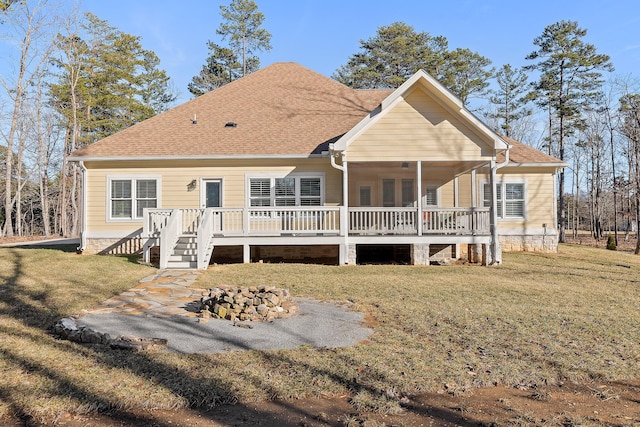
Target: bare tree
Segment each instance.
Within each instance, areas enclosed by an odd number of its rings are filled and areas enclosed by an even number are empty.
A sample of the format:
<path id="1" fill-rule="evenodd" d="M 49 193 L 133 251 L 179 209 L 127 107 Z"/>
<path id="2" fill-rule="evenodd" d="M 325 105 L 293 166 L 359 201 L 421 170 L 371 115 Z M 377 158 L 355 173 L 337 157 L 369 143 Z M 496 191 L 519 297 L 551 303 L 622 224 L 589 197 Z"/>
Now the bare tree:
<path id="1" fill-rule="evenodd" d="M 6 154 L 4 207 L 5 221 L 2 231 L 4 236 L 14 236 L 13 216 L 16 199 L 20 199 L 20 184 L 16 185 L 14 195 L 14 150 L 18 150 L 18 159 L 23 152 L 24 138 L 20 137 L 21 125 L 21 116 L 25 111 L 26 100 L 30 89 L 43 67 L 48 66 L 48 59 L 52 51 L 51 35 L 50 31 L 53 27 L 54 21 L 53 14 L 47 8 L 47 0 L 42 0 L 31 6 L 30 2 L 16 3 L 6 17 L 6 25 L 2 28 L 8 28 L 10 37 L 20 41 L 18 49 L 18 58 L 12 74 L 9 78 L 0 78 L 0 83 L 11 106 L 10 122 L 7 133 L 3 135 L 6 142 Z"/>
<path id="2" fill-rule="evenodd" d="M 636 235 L 640 234 L 640 94 L 636 93 L 625 93 L 620 100 L 620 111 L 622 115 L 621 126 L 621 133 L 627 138 L 628 146 L 626 153 L 629 168 L 630 198 L 633 197 L 635 211 Z M 638 237 L 634 254 L 640 254 L 640 237 Z"/>

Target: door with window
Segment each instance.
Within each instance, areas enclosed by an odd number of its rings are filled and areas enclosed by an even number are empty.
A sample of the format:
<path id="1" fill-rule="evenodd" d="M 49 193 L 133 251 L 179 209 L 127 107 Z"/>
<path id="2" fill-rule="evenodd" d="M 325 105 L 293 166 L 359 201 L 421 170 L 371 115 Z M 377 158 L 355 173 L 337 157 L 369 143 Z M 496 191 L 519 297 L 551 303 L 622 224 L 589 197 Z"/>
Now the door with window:
<path id="1" fill-rule="evenodd" d="M 204 179 L 202 182 L 200 196 L 200 204 L 202 208 L 220 208 L 222 205 L 222 183 L 221 179 Z M 219 212 L 214 212 L 214 227 L 213 225 L 214 230 L 220 232 L 222 225 L 222 214 Z"/>

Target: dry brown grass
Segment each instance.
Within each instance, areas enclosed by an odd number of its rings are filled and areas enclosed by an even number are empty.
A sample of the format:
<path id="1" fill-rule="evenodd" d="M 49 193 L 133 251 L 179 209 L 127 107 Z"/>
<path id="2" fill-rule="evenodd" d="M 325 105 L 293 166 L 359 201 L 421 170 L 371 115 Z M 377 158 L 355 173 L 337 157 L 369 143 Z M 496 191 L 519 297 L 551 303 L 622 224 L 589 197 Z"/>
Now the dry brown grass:
<path id="1" fill-rule="evenodd" d="M 278 398 L 350 395 L 356 408 L 392 413 L 400 410 L 399 399 L 408 394 L 436 389 L 458 394 L 475 387 L 499 384 L 527 387 L 588 378 L 619 380 L 639 378 L 640 337 L 640 257 L 585 247 L 563 245 L 559 254 L 505 254 L 502 267 L 455 266 L 437 267 L 379 266 L 341 267 L 261 264 L 217 266 L 209 270 L 195 286 L 208 288 L 220 284 L 270 284 L 288 287 L 294 296 L 353 302 L 352 307 L 372 317 L 375 330 L 369 340 L 348 348 L 318 349 L 307 346 L 285 351 L 250 351 L 211 355 L 181 355 L 161 352 L 127 353 L 55 340 L 46 331 L 55 319 L 90 306 L 131 285 L 152 270 L 123 259 L 72 255 L 50 251 L 0 249 L 0 334 L 0 412 L 51 420 L 66 412 L 214 406 L 220 403 Z"/>

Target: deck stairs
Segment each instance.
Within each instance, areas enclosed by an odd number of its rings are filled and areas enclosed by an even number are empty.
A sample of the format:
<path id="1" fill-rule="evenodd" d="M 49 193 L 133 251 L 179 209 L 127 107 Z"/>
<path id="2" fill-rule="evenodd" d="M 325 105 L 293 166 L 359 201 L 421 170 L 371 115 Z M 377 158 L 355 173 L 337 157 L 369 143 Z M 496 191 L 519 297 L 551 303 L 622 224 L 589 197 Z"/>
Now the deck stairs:
<path id="1" fill-rule="evenodd" d="M 168 259 L 167 266 L 168 269 L 195 269 L 198 267 L 197 262 L 198 257 L 197 236 L 193 234 L 189 235 L 184 235 L 180 236 L 171 254 Z M 211 241 L 205 253 L 205 260 L 211 259 L 210 258 L 214 248 L 213 241 Z"/>

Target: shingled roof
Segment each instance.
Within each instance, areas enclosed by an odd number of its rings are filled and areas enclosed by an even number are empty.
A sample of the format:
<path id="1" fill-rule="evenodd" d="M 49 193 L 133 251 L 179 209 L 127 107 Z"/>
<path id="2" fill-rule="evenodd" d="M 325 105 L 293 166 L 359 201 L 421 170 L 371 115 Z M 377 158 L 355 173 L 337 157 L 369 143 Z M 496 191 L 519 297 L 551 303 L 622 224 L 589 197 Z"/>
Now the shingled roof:
<path id="1" fill-rule="evenodd" d="M 392 90 L 355 90 L 295 63 L 276 63 L 199 97 L 74 152 L 72 158 L 78 160 L 132 158 L 199 158 L 233 156 L 306 156 L 328 150 L 328 145 L 352 128 L 381 103 Z"/>
<path id="2" fill-rule="evenodd" d="M 558 159 L 506 136 L 501 137 L 510 145 L 509 154 L 509 160 L 510 164 L 546 164 L 551 165 L 566 166 L 566 163 Z M 495 160 L 499 163 L 504 161 L 504 154 L 500 153 Z"/>

